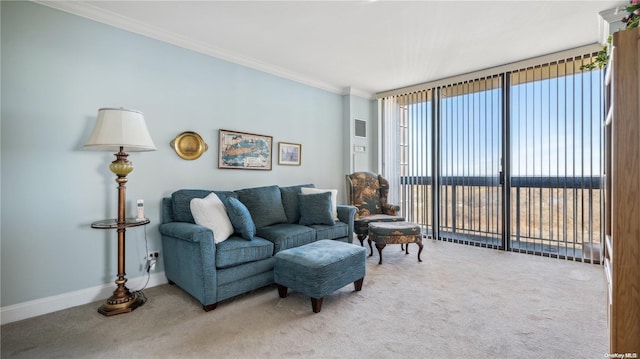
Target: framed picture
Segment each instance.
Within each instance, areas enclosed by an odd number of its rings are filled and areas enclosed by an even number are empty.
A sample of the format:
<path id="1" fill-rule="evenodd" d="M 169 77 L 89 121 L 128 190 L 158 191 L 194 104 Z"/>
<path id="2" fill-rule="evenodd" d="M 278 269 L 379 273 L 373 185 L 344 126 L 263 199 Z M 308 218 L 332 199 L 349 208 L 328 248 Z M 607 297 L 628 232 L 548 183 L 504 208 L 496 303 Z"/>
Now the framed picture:
<path id="1" fill-rule="evenodd" d="M 301 144 L 290 143 L 284 142 L 279 142 L 278 157 L 278 163 L 281 165 L 301 165 Z"/>
<path id="2" fill-rule="evenodd" d="M 219 143 L 218 168 L 225 169 L 272 170 L 272 136 L 261 135 L 220 129 L 219 134 Z"/>

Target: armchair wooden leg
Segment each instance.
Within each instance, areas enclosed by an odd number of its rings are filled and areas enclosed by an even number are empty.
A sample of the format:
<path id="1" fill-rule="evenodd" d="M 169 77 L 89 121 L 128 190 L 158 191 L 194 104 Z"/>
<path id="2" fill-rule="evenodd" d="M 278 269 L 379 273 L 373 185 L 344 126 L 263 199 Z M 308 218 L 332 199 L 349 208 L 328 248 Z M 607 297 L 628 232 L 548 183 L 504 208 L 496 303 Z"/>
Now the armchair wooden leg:
<path id="1" fill-rule="evenodd" d="M 404 244 L 406 243 L 401 243 L 401 251 L 405 251 L 405 254 L 409 254 L 408 249 L 409 245 L 408 243 Z"/>
<path id="2" fill-rule="evenodd" d="M 364 239 L 368 236 L 365 234 L 358 234 L 357 237 L 360 242 L 362 247 L 364 246 Z"/>
<path id="3" fill-rule="evenodd" d="M 386 245 L 386 243 L 376 243 L 376 247 L 379 253 L 379 264 L 382 264 L 382 251 Z"/>

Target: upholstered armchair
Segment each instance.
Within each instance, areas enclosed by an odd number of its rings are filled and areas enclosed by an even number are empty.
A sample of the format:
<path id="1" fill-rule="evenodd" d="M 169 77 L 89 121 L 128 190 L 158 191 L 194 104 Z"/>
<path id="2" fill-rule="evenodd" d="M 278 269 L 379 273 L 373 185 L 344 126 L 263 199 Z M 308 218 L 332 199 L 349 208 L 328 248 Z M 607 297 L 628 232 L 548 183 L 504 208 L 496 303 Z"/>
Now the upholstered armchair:
<path id="1" fill-rule="evenodd" d="M 346 176 L 347 199 L 349 204 L 356 207 L 356 212 L 354 220 L 354 231 L 362 246 L 368 235 L 368 225 L 372 222 L 391 222 L 404 221 L 404 217 L 398 216 L 399 206 L 387 203 L 389 187 L 389 182 L 380 175 L 369 172 L 356 172 Z"/>

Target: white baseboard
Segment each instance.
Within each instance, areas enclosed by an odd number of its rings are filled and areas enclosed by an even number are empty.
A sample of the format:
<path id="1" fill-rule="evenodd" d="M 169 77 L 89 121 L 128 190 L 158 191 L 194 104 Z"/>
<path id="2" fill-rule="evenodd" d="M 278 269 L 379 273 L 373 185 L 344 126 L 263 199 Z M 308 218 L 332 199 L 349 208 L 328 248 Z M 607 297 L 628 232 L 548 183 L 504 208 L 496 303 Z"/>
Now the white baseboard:
<path id="1" fill-rule="evenodd" d="M 102 285 L 62 294 L 30 301 L 16 304 L 0 308 L 0 324 L 5 324 L 50 313 L 61 310 L 105 299 L 111 296 L 116 284 L 110 283 Z M 167 279 L 164 272 L 150 274 L 146 288 L 168 283 Z M 143 286 L 147 280 L 147 275 L 139 277 L 129 278 L 126 286 L 132 290 L 137 290 Z"/>

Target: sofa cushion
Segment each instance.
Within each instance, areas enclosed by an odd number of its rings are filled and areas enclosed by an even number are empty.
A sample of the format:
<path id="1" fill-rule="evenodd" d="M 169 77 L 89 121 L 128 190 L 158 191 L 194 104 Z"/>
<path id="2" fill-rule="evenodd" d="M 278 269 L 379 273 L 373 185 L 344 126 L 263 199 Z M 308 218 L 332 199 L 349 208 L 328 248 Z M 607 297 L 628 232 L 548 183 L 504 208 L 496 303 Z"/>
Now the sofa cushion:
<path id="1" fill-rule="evenodd" d="M 336 221 L 334 225 L 311 225 L 310 227 L 315 229 L 316 233 L 316 240 L 329 239 L 337 239 L 341 238 L 348 237 L 349 233 L 349 228 L 347 224 L 339 221 Z"/>
<path id="2" fill-rule="evenodd" d="M 193 198 L 190 203 L 190 208 L 196 224 L 198 224 L 211 229 L 214 235 L 214 242 L 219 243 L 225 240 L 234 233 L 234 228 L 227 214 L 227 212 L 223 203 L 216 194 L 212 192 L 204 198 Z"/>
<path id="3" fill-rule="evenodd" d="M 216 268 L 225 268 L 234 266 L 245 263 L 252 262 L 272 257 L 273 253 L 274 244 L 267 240 L 255 236 L 251 242 L 236 236 L 232 236 L 225 241 L 216 245 L 216 252 L 215 256 L 216 260 Z"/>
<path id="4" fill-rule="evenodd" d="M 287 223 L 293 224 L 294 223 L 298 223 L 300 218 L 300 212 L 298 204 L 298 194 L 301 193 L 301 188 L 312 188 L 315 186 L 312 184 L 306 184 L 302 185 L 298 185 L 285 187 L 280 187 L 281 194 L 283 207 L 287 218 Z"/>
<path id="5" fill-rule="evenodd" d="M 173 216 L 176 221 L 182 222 L 195 223 L 194 219 L 191 212 L 190 203 L 193 198 L 204 198 L 212 192 L 215 192 L 222 202 L 229 196 L 233 197 L 237 197 L 236 193 L 229 191 L 217 191 L 194 189 L 182 189 L 172 193 L 171 198 L 172 198 Z"/>
<path id="6" fill-rule="evenodd" d="M 274 185 L 273 186 L 257 187 L 237 190 L 238 198 L 248 209 L 255 224 L 256 228 L 260 228 L 274 224 L 281 223 L 286 223 L 287 219 L 282 202 L 280 190 L 278 186 Z"/>
<path id="7" fill-rule="evenodd" d="M 220 301 L 254 289 L 262 287 L 273 283 L 273 270 L 276 259 L 272 256 L 262 260 L 242 264 L 225 268 L 216 268 L 217 286 L 217 300 Z"/>
<path id="8" fill-rule="evenodd" d="M 315 241 L 315 231 L 313 228 L 297 224 L 276 224 L 273 225 L 257 229 L 256 234 L 260 237 L 268 240 L 274 243 L 274 254 L 282 250 L 303 245 Z"/>
<path id="9" fill-rule="evenodd" d="M 331 192 L 332 208 L 332 212 L 335 220 L 338 220 L 337 209 L 337 189 L 328 189 L 308 188 L 301 188 L 301 192 L 304 194 L 312 194 L 316 193 Z"/>
<path id="10" fill-rule="evenodd" d="M 256 227 L 248 210 L 244 205 L 244 204 L 237 199 L 229 196 L 224 202 L 226 207 L 229 218 L 236 232 L 240 234 L 245 240 L 251 240 L 255 235 Z"/>
<path id="11" fill-rule="evenodd" d="M 319 224 L 332 225 L 335 223 L 334 217 L 332 213 L 331 193 L 327 192 L 322 193 L 306 194 L 299 193 L 298 197 L 300 213 L 300 224 L 305 225 Z"/>

